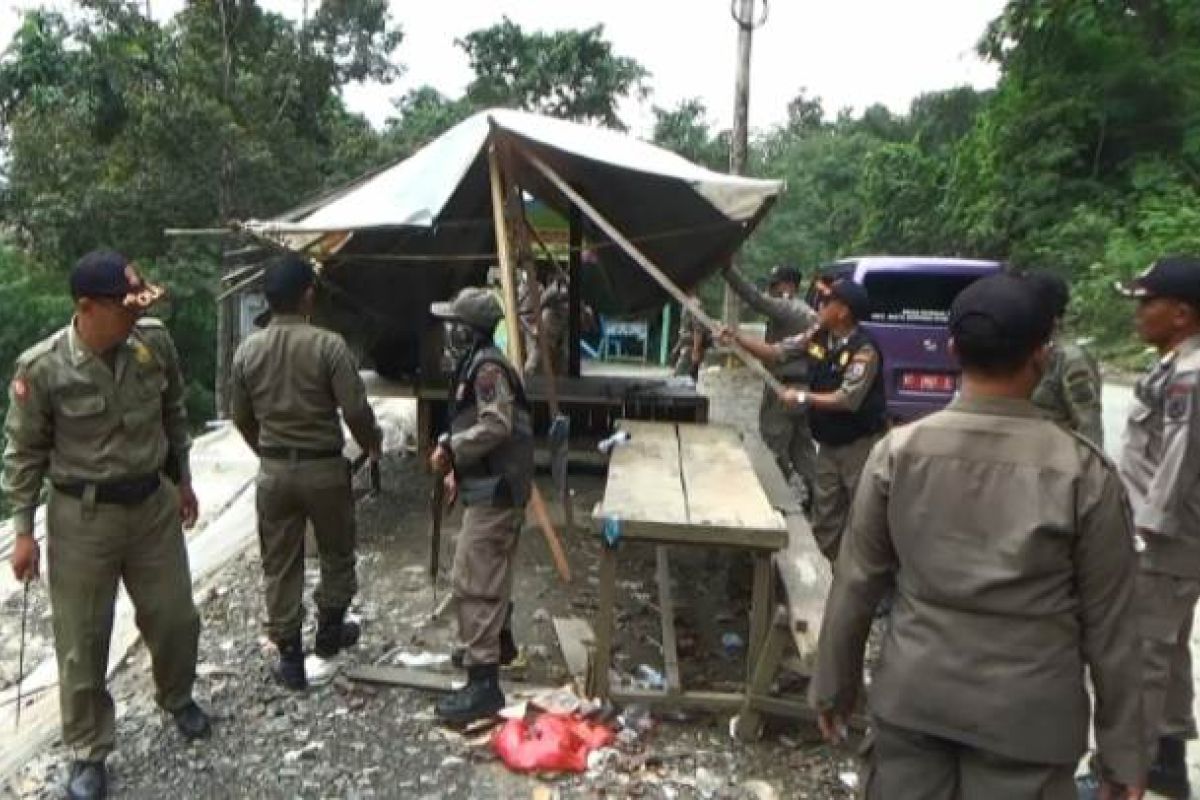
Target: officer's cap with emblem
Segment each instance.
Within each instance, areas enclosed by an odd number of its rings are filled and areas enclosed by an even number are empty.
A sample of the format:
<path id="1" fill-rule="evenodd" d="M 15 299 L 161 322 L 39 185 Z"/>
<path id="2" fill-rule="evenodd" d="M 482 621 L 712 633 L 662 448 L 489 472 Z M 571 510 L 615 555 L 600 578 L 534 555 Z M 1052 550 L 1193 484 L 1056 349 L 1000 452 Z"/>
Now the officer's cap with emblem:
<path id="1" fill-rule="evenodd" d="M 1129 283 L 1116 283 L 1116 290 L 1126 297 L 1140 299 L 1159 297 L 1172 298 L 1200 305 L 1200 259 L 1187 256 L 1169 256 L 1157 260 Z"/>
<path id="2" fill-rule="evenodd" d="M 165 296 L 166 292 L 163 287 L 145 281 L 134 266 L 123 254 L 110 250 L 96 250 L 86 254 L 77 261 L 70 274 L 69 282 L 72 298 L 118 298 L 126 308 L 139 311 L 147 309 Z"/>
<path id="3" fill-rule="evenodd" d="M 827 299 L 835 299 L 843 303 L 851 312 L 856 322 L 860 322 L 869 319 L 870 311 L 870 304 L 868 292 L 863 286 L 848 278 L 842 278 L 833 282 L 828 288 Z"/>
<path id="4" fill-rule="evenodd" d="M 431 313 L 434 317 L 451 322 L 458 322 L 485 332 L 491 332 L 504 314 L 500 303 L 494 293 L 486 289 L 475 287 L 467 287 L 460 291 L 453 300 L 431 303 Z"/>
<path id="5" fill-rule="evenodd" d="M 980 344 L 988 342 L 1026 352 L 1046 342 L 1051 336 L 1054 320 L 1053 315 L 1046 303 L 1039 301 L 1031 281 L 1015 275 L 999 274 L 977 280 L 958 294 L 951 306 L 949 314 L 949 328 L 952 335 L 961 343 L 967 339 Z"/>
<path id="6" fill-rule="evenodd" d="M 789 265 L 776 265 L 769 274 L 767 282 L 768 286 L 780 283 L 788 283 L 799 284 L 801 279 L 801 275 L 799 270 L 793 266 Z"/>

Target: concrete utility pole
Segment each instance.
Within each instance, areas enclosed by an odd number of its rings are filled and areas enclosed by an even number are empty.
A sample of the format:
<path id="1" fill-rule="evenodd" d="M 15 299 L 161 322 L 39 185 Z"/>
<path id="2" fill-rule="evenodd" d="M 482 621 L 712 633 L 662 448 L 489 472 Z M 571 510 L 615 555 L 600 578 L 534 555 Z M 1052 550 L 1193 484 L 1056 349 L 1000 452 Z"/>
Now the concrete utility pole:
<path id="1" fill-rule="evenodd" d="M 761 14 L 755 19 L 755 0 L 731 0 L 730 12 L 738 27 L 738 61 L 736 77 L 733 124 L 730 148 L 730 173 L 740 175 L 745 173 L 748 142 L 748 122 L 749 88 L 752 32 L 766 22 L 768 11 L 768 0 L 761 0 L 762 5 Z M 736 295 L 727 284 L 724 294 L 722 318 L 726 325 L 735 326 L 739 316 L 739 302 Z"/>

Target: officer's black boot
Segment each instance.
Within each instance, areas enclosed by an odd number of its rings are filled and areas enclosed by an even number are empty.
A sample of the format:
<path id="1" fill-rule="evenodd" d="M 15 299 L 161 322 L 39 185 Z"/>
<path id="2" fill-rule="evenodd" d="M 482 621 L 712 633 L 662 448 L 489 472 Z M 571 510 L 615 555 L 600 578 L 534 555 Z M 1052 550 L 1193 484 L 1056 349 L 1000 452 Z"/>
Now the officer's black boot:
<path id="1" fill-rule="evenodd" d="M 272 675 L 277 682 L 287 688 L 296 691 L 307 689 L 307 680 L 305 672 L 304 655 L 301 637 L 298 633 L 288 639 L 275 642 L 279 652 L 279 658 L 271 667 Z"/>
<path id="2" fill-rule="evenodd" d="M 184 706 L 172 712 L 172 716 L 179 731 L 188 741 L 209 738 L 211 734 L 211 723 L 207 713 L 192 700 Z"/>
<path id="3" fill-rule="evenodd" d="M 1186 740 L 1174 737 L 1160 737 L 1157 758 L 1150 767 L 1147 776 L 1147 788 L 1172 800 L 1187 800 L 1190 795 L 1190 787 L 1186 762 Z"/>
<path id="4" fill-rule="evenodd" d="M 499 653 L 500 665 L 504 667 L 510 666 L 516 659 L 520 652 L 515 642 L 512 627 L 513 605 L 510 601 L 507 608 L 505 620 L 499 636 Z M 463 669 L 466 649 L 461 646 L 456 646 L 451 653 L 451 664 L 457 668 Z"/>
<path id="5" fill-rule="evenodd" d="M 437 716 L 444 722 L 454 725 L 465 725 L 476 720 L 494 716 L 504 707 L 505 701 L 499 682 L 499 664 L 475 665 L 468 667 L 468 682 L 466 686 L 439 701 L 436 706 Z"/>
<path id="6" fill-rule="evenodd" d="M 71 800 L 103 800 L 107 795 L 107 774 L 105 765 L 103 761 L 76 761 L 71 764 L 67 787 L 67 797 Z"/>
<path id="7" fill-rule="evenodd" d="M 316 631 L 314 653 L 321 658 L 331 658 L 339 653 L 341 649 L 356 645 L 360 638 L 361 628 L 357 622 L 345 620 L 347 608 L 318 608 L 318 626 Z"/>

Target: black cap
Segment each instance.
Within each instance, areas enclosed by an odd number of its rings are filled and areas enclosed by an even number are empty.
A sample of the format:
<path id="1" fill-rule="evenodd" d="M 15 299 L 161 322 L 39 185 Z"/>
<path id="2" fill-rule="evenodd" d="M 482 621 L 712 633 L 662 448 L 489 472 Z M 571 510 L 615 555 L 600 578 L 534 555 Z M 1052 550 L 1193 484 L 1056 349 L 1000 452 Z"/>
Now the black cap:
<path id="1" fill-rule="evenodd" d="M 869 319 L 871 307 L 868 293 L 863 286 L 848 278 L 842 278 L 833 282 L 829 287 L 828 296 L 840 301 L 848 307 L 857 323 Z"/>
<path id="2" fill-rule="evenodd" d="M 778 265 L 773 267 L 768 276 L 768 286 L 780 283 L 788 283 L 799 284 L 801 280 L 801 275 L 798 269 L 789 265 Z"/>
<path id="3" fill-rule="evenodd" d="M 949 330 L 956 339 L 989 340 L 1000 344 L 1009 343 L 1018 350 L 1028 350 L 1048 340 L 1053 330 L 1054 317 L 1047 303 L 1039 301 L 1032 282 L 1022 277 L 1000 274 L 979 279 L 960 292 L 951 305 L 949 316 Z"/>
<path id="4" fill-rule="evenodd" d="M 278 257 L 268 266 L 264 274 L 263 291 L 269 302 L 280 302 L 287 303 L 299 300 L 304 291 L 314 284 L 315 274 L 312 266 L 307 260 L 296 254 L 290 253 Z"/>
<path id="5" fill-rule="evenodd" d="M 1118 293 L 1130 298 L 1167 297 L 1200 304 L 1200 259 L 1186 256 L 1171 256 L 1158 259 L 1138 276 L 1128 283 L 1116 283 Z"/>
<path id="6" fill-rule="evenodd" d="M 127 307 L 140 310 L 147 308 L 166 294 L 162 287 L 144 281 L 133 264 L 123 254 L 110 250 L 97 250 L 88 253 L 78 260 L 71 271 L 69 282 L 72 297 L 95 297 L 120 298 Z"/>
<path id="7" fill-rule="evenodd" d="M 1060 276 L 1052 272 L 1039 270 L 1027 273 L 1023 276 L 1029 281 L 1037 299 L 1045 305 L 1049 313 L 1056 318 L 1060 318 L 1064 316 L 1070 300 L 1070 291 L 1068 283 Z"/>

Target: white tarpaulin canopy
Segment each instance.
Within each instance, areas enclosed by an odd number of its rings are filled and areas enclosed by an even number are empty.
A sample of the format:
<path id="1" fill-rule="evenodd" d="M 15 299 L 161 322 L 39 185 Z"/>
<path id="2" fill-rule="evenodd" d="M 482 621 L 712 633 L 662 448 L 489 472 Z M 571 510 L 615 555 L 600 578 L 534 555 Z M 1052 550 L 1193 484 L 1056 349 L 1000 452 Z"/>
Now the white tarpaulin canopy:
<path id="1" fill-rule="evenodd" d="M 719 173 L 703 168 L 669 151 L 615 131 L 519 111 L 495 109 L 472 116 L 408 158 L 356 184 L 301 217 L 249 222 L 247 226 L 264 233 L 304 233 L 435 226 L 471 168 L 484 154 L 494 124 L 496 129 L 572 156 L 627 171 L 673 180 L 687 186 L 731 221 L 751 220 L 782 188 L 782 181 L 746 178 Z"/>

